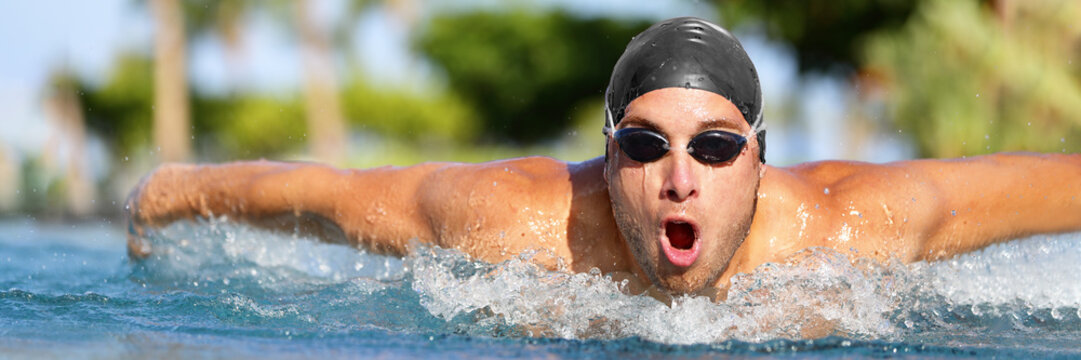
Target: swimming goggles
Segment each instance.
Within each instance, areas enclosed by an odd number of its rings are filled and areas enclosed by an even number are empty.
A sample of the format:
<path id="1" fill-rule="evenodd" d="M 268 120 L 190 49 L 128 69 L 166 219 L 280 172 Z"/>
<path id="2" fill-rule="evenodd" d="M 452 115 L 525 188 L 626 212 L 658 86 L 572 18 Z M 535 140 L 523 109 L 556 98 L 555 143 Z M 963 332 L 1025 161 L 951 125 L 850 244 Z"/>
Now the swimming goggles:
<path id="1" fill-rule="evenodd" d="M 705 164 L 717 164 L 730 161 L 740 153 L 747 142 L 746 137 L 734 133 L 717 130 L 710 130 L 695 135 L 687 145 L 687 151 L 692 157 Z M 633 160 L 644 163 L 656 161 L 666 155 L 670 149 L 670 143 L 664 136 L 655 131 L 644 128 L 627 128 L 616 131 L 613 135 L 614 140 L 618 143 L 623 153 Z"/>

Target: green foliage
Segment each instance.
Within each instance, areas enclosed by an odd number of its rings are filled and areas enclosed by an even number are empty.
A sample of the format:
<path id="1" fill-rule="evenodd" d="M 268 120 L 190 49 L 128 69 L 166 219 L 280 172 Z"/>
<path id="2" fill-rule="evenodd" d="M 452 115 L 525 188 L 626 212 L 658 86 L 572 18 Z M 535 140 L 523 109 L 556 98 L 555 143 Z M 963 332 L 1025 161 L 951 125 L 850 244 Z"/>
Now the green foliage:
<path id="1" fill-rule="evenodd" d="M 451 89 L 480 113 L 483 133 L 490 140 L 508 140 L 528 143 L 550 138 L 564 131 L 569 124 L 575 107 L 584 99 L 603 96 L 612 68 L 631 37 L 648 26 L 648 22 L 625 23 L 606 19 L 580 19 L 561 12 L 538 14 L 521 11 L 503 13 L 473 13 L 437 15 L 414 41 L 415 46 L 445 71 Z"/>
<path id="2" fill-rule="evenodd" d="M 47 213 L 51 210 L 64 208 L 65 183 L 61 179 L 50 172 L 42 157 L 31 157 L 24 160 L 21 165 L 21 181 L 17 207 L 23 211 L 29 213 L 40 214 Z"/>
<path id="3" fill-rule="evenodd" d="M 193 130 L 199 158 L 206 160 L 225 160 L 241 158 L 272 157 L 302 150 L 307 139 L 303 108 L 296 94 L 277 97 L 253 93 L 218 95 L 195 92 L 191 95 Z M 358 76 L 352 76 L 343 89 L 342 96 L 345 113 L 353 125 L 379 135 L 398 138 L 404 141 L 441 145 L 475 141 L 478 127 L 477 113 L 460 98 L 445 92 L 416 93 L 407 90 L 373 87 Z M 101 85 L 76 80 L 89 130 L 106 141 L 117 159 L 140 154 L 152 146 L 153 108 L 152 60 L 139 54 L 126 54 L 119 57 L 109 75 Z"/>
<path id="4" fill-rule="evenodd" d="M 763 26 L 769 36 L 792 45 L 796 51 L 801 71 L 814 70 L 831 70 L 839 67 L 849 70 L 855 69 L 859 62 L 859 44 L 864 36 L 874 32 L 898 29 L 907 19 L 918 2 L 910 0 L 776 0 L 770 1 L 748 0 L 714 0 L 727 27 L 733 27 L 751 24 Z"/>
<path id="5" fill-rule="evenodd" d="M 196 143 L 203 157 L 212 160 L 231 160 L 241 158 L 270 157 L 301 149 L 305 143 L 306 124 L 303 117 L 303 110 L 298 100 L 291 98 L 278 98 L 256 94 L 243 94 L 220 98 L 216 98 L 203 95 L 194 98 L 193 119 L 197 137 Z"/>
<path id="6" fill-rule="evenodd" d="M 887 101 L 892 119 L 914 139 L 922 156 L 949 157 L 1004 151 L 1024 150 L 1050 152 L 1081 152 L 1081 74 L 1081 29 L 1076 25 L 1081 16 L 1081 4 L 1073 1 L 1038 1 L 1016 2 L 1017 9 L 1008 26 L 989 9 L 971 1 L 937 0 L 924 3 L 902 32 L 879 34 L 868 43 L 866 58 L 870 73 L 881 73 L 887 82 Z"/>
<path id="7" fill-rule="evenodd" d="M 296 100 L 275 98 L 256 94 L 244 94 L 221 97 L 194 93 L 192 98 L 193 131 L 202 157 L 217 160 L 277 155 L 297 148 L 304 143 L 305 124 L 299 104 Z M 114 158 L 119 159 L 139 154 L 152 147 L 153 110 L 153 83 L 152 60 L 145 56 L 131 53 L 119 56 L 105 81 L 99 86 L 80 80 L 78 87 L 89 131 L 105 140 L 110 146 Z"/>
<path id="8" fill-rule="evenodd" d="M 453 94 L 443 92 L 424 94 L 417 94 L 403 89 L 374 88 L 359 76 L 353 76 L 345 86 L 342 97 L 344 111 L 351 124 L 358 126 L 363 129 L 385 135 L 411 141 L 421 140 L 445 143 L 453 141 L 466 142 L 475 139 L 478 121 L 475 110 Z"/>
<path id="9" fill-rule="evenodd" d="M 108 141 L 116 159 L 127 156 L 136 149 L 149 148 L 152 142 L 151 136 L 153 113 L 153 100 L 154 92 L 152 78 L 152 62 L 148 57 L 132 53 L 126 53 L 119 56 L 102 86 L 95 86 L 85 81 L 80 83 L 79 88 L 80 99 L 84 107 L 84 113 L 88 130 Z"/>
<path id="10" fill-rule="evenodd" d="M 221 35 L 227 43 L 236 40 L 243 25 L 241 21 L 244 15 L 261 3 L 260 1 L 246 0 L 182 0 L 181 4 L 185 22 L 185 29 L 189 38 L 205 35 Z"/>

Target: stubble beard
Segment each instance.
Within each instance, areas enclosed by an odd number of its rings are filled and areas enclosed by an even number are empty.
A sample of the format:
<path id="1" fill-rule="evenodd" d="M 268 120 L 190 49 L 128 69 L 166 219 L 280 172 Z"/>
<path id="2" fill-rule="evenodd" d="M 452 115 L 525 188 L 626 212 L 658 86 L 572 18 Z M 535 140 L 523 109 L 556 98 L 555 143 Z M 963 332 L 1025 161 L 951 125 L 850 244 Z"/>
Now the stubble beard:
<path id="1" fill-rule="evenodd" d="M 750 211 L 735 223 L 719 239 L 708 239 L 712 241 L 719 241 L 722 246 L 715 249 L 716 254 L 705 254 L 699 259 L 707 262 L 661 278 L 659 271 L 660 264 L 664 255 L 657 244 L 656 231 L 647 236 L 643 230 L 650 230 L 654 224 L 649 224 L 645 227 L 624 209 L 622 204 L 613 201 L 613 214 L 619 230 L 636 261 L 652 284 L 671 294 L 686 294 L 698 292 L 715 285 L 730 264 L 734 254 L 748 236 L 757 209 L 758 191 L 758 184 L 756 184 Z M 647 250 L 653 246 L 654 254 Z"/>

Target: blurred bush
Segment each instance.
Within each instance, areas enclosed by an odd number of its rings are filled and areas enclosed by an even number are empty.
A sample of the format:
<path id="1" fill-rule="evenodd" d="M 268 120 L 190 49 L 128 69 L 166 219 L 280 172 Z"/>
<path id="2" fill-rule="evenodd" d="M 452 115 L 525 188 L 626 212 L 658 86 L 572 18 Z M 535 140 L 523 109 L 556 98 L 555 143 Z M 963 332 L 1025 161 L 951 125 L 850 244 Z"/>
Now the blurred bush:
<path id="1" fill-rule="evenodd" d="M 795 51 L 800 71 L 855 71 L 860 63 L 860 43 L 869 34 L 882 31 L 894 31 L 904 24 L 920 1 L 904 0 L 773 0 L 769 1 L 749 0 L 715 0 L 723 25 L 730 28 L 744 27 L 762 31 L 771 38 L 791 45 Z"/>
<path id="2" fill-rule="evenodd" d="M 478 118 L 477 111 L 455 94 L 442 91 L 431 90 L 422 92 L 371 85 L 361 75 L 352 75 L 342 91 L 343 107 L 350 124 L 356 129 L 392 137 L 408 141 L 433 141 L 446 145 L 468 143 L 477 138 Z"/>
<path id="3" fill-rule="evenodd" d="M 152 61 L 146 56 L 133 53 L 118 54 L 113 67 L 105 78 L 103 84 L 95 84 L 80 79 L 78 86 L 80 99 L 84 107 L 84 115 L 88 130 L 106 141 L 115 160 L 134 156 L 138 149 L 150 149 L 152 144 L 151 133 L 154 94 Z"/>
<path id="4" fill-rule="evenodd" d="M 203 159 L 217 161 L 221 161 L 279 156 L 304 149 L 306 137 L 306 123 L 303 119 L 303 109 L 298 95 L 274 96 L 251 93 L 243 93 L 216 97 L 205 95 L 193 95 L 193 125 L 195 129 L 197 149 Z"/>
<path id="5" fill-rule="evenodd" d="M 1081 2 L 1069 0 L 998 1 L 996 9 L 973 1 L 932 0 L 921 3 L 917 13 L 901 31 L 876 34 L 866 45 L 865 58 L 867 71 L 883 78 L 886 88 L 885 102 L 890 118 L 911 137 L 923 157 L 953 157 L 1002 151 L 1081 152 L 1081 25 Z"/>
<path id="6" fill-rule="evenodd" d="M 532 143 L 549 139 L 566 131 L 571 122 L 573 111 L 582 101 L 603 96 L 612 68 L 631 37 L 650 25 L 648 21 L 625 22 L 608 19 L 584 19 L 559 11 L 544 13 L 509 11 L 497 13 L 482 12 L 438 15 L 422 28 L 414 42 L 416 48 L 443 69 L 452 92 L 464 99 L 480 116 L 481 130 L 485 140 L 497 142 Z"/>

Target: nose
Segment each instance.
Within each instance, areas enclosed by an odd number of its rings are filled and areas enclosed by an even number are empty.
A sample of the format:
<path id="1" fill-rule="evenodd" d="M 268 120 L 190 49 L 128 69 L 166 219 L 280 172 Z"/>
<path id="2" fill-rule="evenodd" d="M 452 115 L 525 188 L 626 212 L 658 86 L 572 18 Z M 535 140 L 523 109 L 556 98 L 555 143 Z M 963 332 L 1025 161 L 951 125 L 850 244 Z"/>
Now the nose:
<path id="1" fill-rule="evenodd" d="M 694 172 L 694 162 L 688 154 L 684 153 L 677 153 L 670 157 L 669 166 L 662 189 L 664 198 L 676 202 L 682 202 L 697 196 L 699 184 L 698 179 Z"/>

